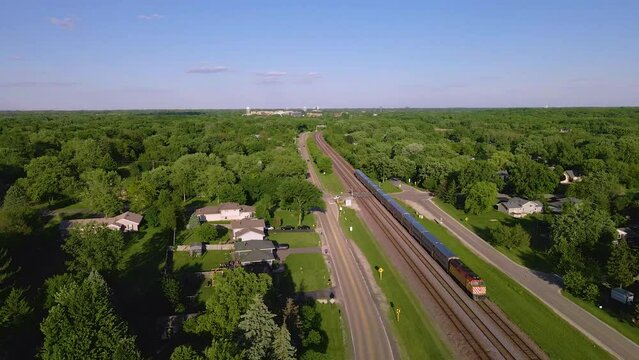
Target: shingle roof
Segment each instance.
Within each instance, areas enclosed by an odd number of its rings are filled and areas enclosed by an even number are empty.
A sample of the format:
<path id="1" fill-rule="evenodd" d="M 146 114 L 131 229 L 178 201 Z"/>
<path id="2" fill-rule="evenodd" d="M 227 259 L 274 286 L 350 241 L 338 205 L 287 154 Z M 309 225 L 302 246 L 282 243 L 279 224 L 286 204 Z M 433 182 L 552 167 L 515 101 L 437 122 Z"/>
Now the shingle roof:
<path id="1" fill-rule="evenodd" d="M 251 228 L 243 228 L 233 235 L 236 237 L 241 237 L 241 236 L 250 232 L 252 232 L 260 234 L 264 236 L 265 234 L 263 230 L 259 230 Z"/>
<path id="2" fill-rule="evenodd" d="M 514 197 L 509 200 L 500 204 L 506 208 L 509 209 L 522 207 L 523 205 L 529 202 L 532 202 L 538 205 L 542 204 L 537 201 L 533 201 L 517 197 Z"/>
<path id="3" fill-rule="evenodd" d="M 124 219 L 138 224 L 138 225 L 142 222 L 143 218 L 143 216 L 142 215 L 127 211 L 128 212 L 126 212 L 115 217 L 112 219 L 115 221 L 122 219 Z"/>
<path id="4" fill-rule="evenodd" d="M 275 257 L 272 251 L 260 250 L 254 250 L 250 251 L 238 253 L 238 258 L 241 263 L 255 263 L 265 261 L 275 260 Z"/>
<path id="5" fill-rule="evenodd" d="M 276 248 L 272 241 L 266 240 L 251 240 L 247 241 L 239 241 L 234 244 L 235 252 L 241 252 L 257 250 L 272 250 Z"/>
<path id="6" fill-rule="evenodd" d="M 195 215 L 214 214 L 219 214 L 223 210 L 233 210 L 238 209 L 243 212 L 255 212 L 255 207 L 246 205 L 241 205 L 237 203 L 232 202 L 228 202 L 217 205 L 213 206 L 208 206 L 200 208 L 195 210 Z"/>
<path id="7" fill-rule="evenodd" d="M 265 227 L 265 223 L 263 219 L 245 219 L 241 220 L 236 220 L 231 222 L 231 227 L 232 229 L 253 228 L 263 228 Z"/>

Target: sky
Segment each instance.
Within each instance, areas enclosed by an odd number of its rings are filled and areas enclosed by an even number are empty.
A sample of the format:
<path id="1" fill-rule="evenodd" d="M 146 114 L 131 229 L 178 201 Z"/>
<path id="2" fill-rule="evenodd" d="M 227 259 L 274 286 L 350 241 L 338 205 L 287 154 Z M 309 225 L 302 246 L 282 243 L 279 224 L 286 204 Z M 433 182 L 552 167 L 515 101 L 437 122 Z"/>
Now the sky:
<path id="1" fill-rule="evenodd" d="M 229 108 L 258 108 L 429 107 L 639 106 L 639 0 L 606 0 L 413 1 L 203 0 L 1 0 L 0 5 L 0 110 L 206 109 Z"/>

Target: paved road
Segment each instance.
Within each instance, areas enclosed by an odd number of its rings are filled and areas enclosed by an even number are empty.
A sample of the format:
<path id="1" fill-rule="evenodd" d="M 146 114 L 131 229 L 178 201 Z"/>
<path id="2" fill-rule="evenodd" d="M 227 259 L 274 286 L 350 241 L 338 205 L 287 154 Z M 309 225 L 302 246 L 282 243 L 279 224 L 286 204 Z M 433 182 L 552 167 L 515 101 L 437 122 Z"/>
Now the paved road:
<path id="1" fill-rule="evenodd" d="M 344 309 L 351 340 L 353 359 L 382 359 L 386 360 L 399 359 L 397 346 L 378 306 L 372 290 L 373 285 L 369 282 L 362 269 L 371 268 L 366 264 L 360 264 L 350 243 L 346 238 L 339 224 L 339 210 L 331 195 L 324 191 L 324 198 L 327 208 L 324 213 L 316 212 L 315 215 L 322 233 L 322 240 L 326 245 L 332 260 L 330 264 L 337 284 L 336 289 L 336 296 Z M 305 133 L 300 136 L 298 144 L 302 157 L 305 161 L 310 159 L 305 143 L 309 133 Z M 321 184 L 312 166 L 308 165 L 312 183 L 321 188 Z"/>
<path id="2" fill-rule="evenodd" d="M 560 294 L 560 288 L 558 279 L 551 275 L 534 271 L 515 263 L 490 245 L 436 205 L 428 194 L 407 185 L 402 185 L 403 192 L 392 195 L 405 201 L 418 212 L 436 219 L 443 220 L 442 224 L 446 227 L 475 253 L 504 272 L 536 296 L 556 313 L 582 332 L 592 340 L 618 358 L 627 359 L 639 359 L 639 346 L 615 330 Z"/>

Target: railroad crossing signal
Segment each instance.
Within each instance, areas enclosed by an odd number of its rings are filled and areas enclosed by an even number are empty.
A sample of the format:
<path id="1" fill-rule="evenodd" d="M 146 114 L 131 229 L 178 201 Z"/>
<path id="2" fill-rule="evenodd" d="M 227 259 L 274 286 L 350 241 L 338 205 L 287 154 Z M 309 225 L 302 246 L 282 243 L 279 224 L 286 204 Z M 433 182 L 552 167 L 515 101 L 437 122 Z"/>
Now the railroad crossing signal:
<path id="1" fill-rule="evenodd" d="M 395 310 L 397 320 L 399 323 L 400 319 L 400 312 L 401 312 L 400 308 L 396 308 L 396 312 Z"/>
<path id="2" fill-rule="evenodd" d="M 382 278 L 384 270 L 383 268 L 379 267 L 378 270 L 379 275 L 380 279 L 381 281 L 382 279 Z"/>

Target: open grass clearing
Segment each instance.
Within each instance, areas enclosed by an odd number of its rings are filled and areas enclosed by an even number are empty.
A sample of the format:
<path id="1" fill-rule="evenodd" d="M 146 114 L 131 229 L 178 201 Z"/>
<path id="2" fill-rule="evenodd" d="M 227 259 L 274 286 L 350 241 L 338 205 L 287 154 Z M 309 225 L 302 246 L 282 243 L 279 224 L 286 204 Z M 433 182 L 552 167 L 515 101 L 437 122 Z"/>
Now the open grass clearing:
<path id="1" fill-rule="evenodd" d="M 275 232 L 269 233 L 269 240 L 275 241 L 279 244 L 288 244 L 291 249 L 295 248 L 320 247 L 320 239 L 318 234 L 314 232 L 291 232 L 279 231 Z"/>
<path id="2" fill-rule="evenodd" d="M 191 257 L 188 252 L 173 252 L 173 272 L 192 272 L 209 271 L 220 266 L 220 264 L 227 262 L 231 260 L 230 251 L 210 250 L 205 252 L 202 256 L 195 256 Z"/>
<path id="3" fill-rule="evenodd" d="M 334 172 L 326 174 L 319 172 L 315 163 L 311 163 L 316 172 L 323 187 L 330 193 L 334 195 L 337 195 L 344 192 L 344 188 Z M 313 136 L 309 136 L 307 142 L 307 146 L 310 154 L 313 159 L 316 155 L 313 154 L 324 154 L 319 149 L 316 142 L 315 138 Z"/>
<path id="4" fill-rule="evenodd" d="M 346 348 L 344 342 L 344 327 L 340 308 L 338 304 L 324 304 L 316 303 L 316 309 L 321 316 L 321 328 L 326 334 L 328 338 L 327 348 L 325 353 L 328 359 L 335 360 L 346 360 Z"/>
<path id="5" fill-rule="evenodd" d="M 391 323 L 403 357 L 413 359 L 451 359 L 451 354 L 435 329 L 420 303 L 403 279 L 401 275 L 390 263 L 372 235 L 357 216 L 355 211 L 351 209 L 344 209 L 340 216 L 340 223 L 346 235 L 353 240 L 366 257 L 377 281 L 391 305 L 391 309 L 386 315 Z M 402 316 L 401 324 L 396 322 L 394 312 L 396 308 L 400 308 Z M 382 267 L 384 271 L 383 280 L 379 279 L 376 267 Z M 349 226 L 353 226 L 353 232 L 349 231 Z"/>
<path id="6" fill-rule="evenodd" d="M 473 253 L 443 227 L 435 222 L 425 219 L 418 219 L 423 225 L 467 264 L 472 269 L 483 278 L 486 284 L 489 298 L 502 309 L 507 316 L 534 340 L 551 358 L 574 359 L 601 359 L 612 358 L 609 354 L 591 341 L 584 335 L 561 318 L 529 292 L 501 271 L 485 262 Z M 406 209 L 411 209 L 407 205 L 403 204 Z"/>
<path id="7" fill-rule="evenodd" d="M 298 220 L 299 212 L 292 210 L 276 209 L 274 216 L 274 220 L 278 219 L 278 218 L 282 220 L 281 226 L 289 225 L 296 227 L 298 226 Z M 302 225 L 306 225 L 312 227 L 315 225 L 314 218 L 313 214 L 306 214 L 302 220 Z M 272 225 L 277 227 L 278 225 Z"/>
<path id="8" fill-rule="evenodd" d="M 402 191 L 400 188 L 392 184 L 390 181 L 387 180 L 380 183 L 379 181 L 378 183 L 382 190 L 386 192 L 387 193 L 397 193 Z"/>
<path id="9" fill-rule="evenodd" d="M 293 281 L 295 285 L 295 291 L 300 292 L 314 291 L 319 290 L 326 289 L 330 287 L 329 281 L 330 277 L 323 257 L 321 254 L 313 253 L 308 254 L 291 254 L 286 257 L 285 264 L 289 270 Z"/>

